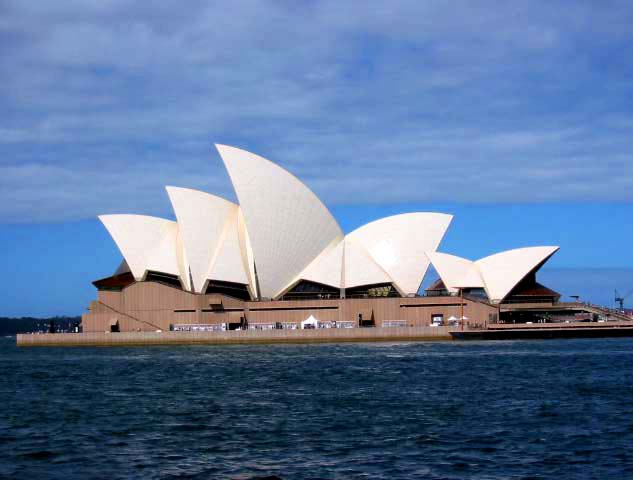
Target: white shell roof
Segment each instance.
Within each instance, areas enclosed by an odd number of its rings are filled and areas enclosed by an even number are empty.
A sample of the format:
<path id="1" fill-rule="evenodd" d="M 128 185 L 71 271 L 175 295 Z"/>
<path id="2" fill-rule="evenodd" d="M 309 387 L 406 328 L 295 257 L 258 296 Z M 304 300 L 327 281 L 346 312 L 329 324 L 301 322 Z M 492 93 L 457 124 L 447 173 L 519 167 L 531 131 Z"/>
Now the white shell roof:
<path id="1" fill-rule="evenodd" d="M 546 262 L 560 248 L 556 246 L 541 246 L 515 249 L 502 252 L 483 258 L 475 262 L 457 256 L 436 252 L 426 252 L 429 258 L 449 291 L 455 292 L 460 288 L 472 288 L 483 287 L 492 303 L 500 303 L 523 278 Z"/>
<path id="2" fill-rule="evenodd" d="M 238 205 L 219 197 L 195 190 L 176 187 L 166 187 L 178 222 L 184 245 L 188 267 L 190 268 L 194 292 L 203 292 L 208 278 L 246 284 L 248 280 L 242 259 L 238 235 Z"/>
<path id="3" fill-rule="evenodd" d="M 450 292 L 456 292 L 460 288 L 484 287 L 491 302 L 500 302 L 530 272 L 538 268 L 557 251 L 559 247 L 529 247 L 498 253 L 475 262 L 436 251 L 452 219 L 451 215 L 436 213 L 409 213 L 380 219 L 363 226 L 345 236 L 329 211 L 310 189 L 286 170 L 255 154 L 229 146 L 217 145 L 240 202 L 240 206 L 219 197 L 191 189 L 167 187 L 178 222 L 142 215 L 104 215 L 99 217 L 115 241 L 135 279 L 142 280 L 149 269 L 179 276 L 185 288 L 199 293 L 204 291 L 208 279 L 246 284 L 252 293 L 262 297 L 275 298 L 302 278 L 341 289 L 380 283 L 392 283 L 403 294 L 416 293 L 431 261 Z"/>
<path id="4" fill-rule="evenodd" d="M 238 212 L 236 208 L 233 214 L 229 215 L 225 225 L 221 242 L 212 264 L 208 277 L 210 279 L 246 284 L 250 283 L 248 278 L 245 259 L 242 252 L 238 227 Z"/>
<path id="5" fill-rule="evenodd" d="M 429 265 L 429 260 L 425 253 L 437 249 L 452 219 L 452 215 L 437 213 L 418 212 L 396 215 L 380 219 L 365 225 L 350 233 L 346 237 L 364 247 L 374 261 L 392 278 L 398 289 L 406 294 L 412 294 L 417 293 Z"/>
<path id="6" fill-rule="evenodd" d="M 343 257 L 344 241 L 342 240 L 333 245 L 328 247 L 300 274 L 299 278 L 339 288 L 343 288 Z"/>
<path id="7" fill-rule="evenodd" d="M 182 246 L 179 236 L 178 224 L 172 221 L 150 216 L 121 214 L 123 215 L 103 215 L 99 217 L 119 248 L 133 275 L 137 281 L 142 280 L 148 270 L 157 271 L 179 276 L 186 288 L 189 284 L 182 252 Z"/>
<path id="8" fill-rule="evenodd" d="M 256 286 L 256 280 L 254 268 L 254 257 L 247 229 L 246 228 L 246 224 L 241 207 L 238 211 L 238 234 L 240 250 L 245 270 L 253 297 L 257 297 Z"/>
<path id="9" fill-rule="evenodd" d="M 326 248 L 297 278 L 308 280 L 340 288 L 348 288 L 377 283 L 393 283 L 402 294 L 416 293 L 429 266 L 429 259 L 424 253 L 428 250 L 436 250 L 452 219 L 451 215 L 432 213 L 412 213 L 392 216 L 369 223 L 346 235 L 344 239 Z"/>
<path id="10" fill-rule="evenodd" d="M 225 164 L 234 187 L 243 213 L 254 257 L 261 297 L 274 297 L 281 293 L 323 250 L 343 235 L 336 221 L 315 194 L 289 172 L 264 158 L 249 152 L 229 146 L 216 145 Z"/>
<path id="11" fill-rule="evenodd" d="M 502 252 L 481 259 L 476 262 L 484 282 L 489 299 L 494 303 L 502 301 L 510 292 L 526 275 L 549 259 L 555 253 L 560 249 L 556 246 L 543 246 L 514 249 Z"/>
<path id="12" fill-rule="evenodd" d="M 348 288 L 379 283 L 392 283 L 393 279 L 389 275 L 383 268 L 374 261 L 369 253 L 363 246 L 351 239 L 346 237 L 344 243 L 345 247 L 344 256 L 344 287 Z"/>
<path id="13" fill-rule="evenodd" d="M 453 293 L 457 292 L 460 288 L 475 288 L 484 286 L 483 282 L 474 262 L 457 256 L 439 252 L 427 252 L 427 255 L 443 282 L 448 291 Z"/>

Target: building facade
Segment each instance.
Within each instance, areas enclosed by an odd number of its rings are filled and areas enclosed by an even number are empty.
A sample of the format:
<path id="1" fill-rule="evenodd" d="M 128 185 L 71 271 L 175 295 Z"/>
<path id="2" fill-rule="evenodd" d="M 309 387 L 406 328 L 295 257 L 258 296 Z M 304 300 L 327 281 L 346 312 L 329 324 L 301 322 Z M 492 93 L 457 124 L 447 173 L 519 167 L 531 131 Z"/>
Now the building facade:
<path id="1" fill-rule="evenodd" d="M 138 331 L 191 329 L 300 328 L 307 317 L 317 318 L 323 328 L 393 327 L 463 324 L 475 327 L 504 320 L 521 305 L 556 305 L 560 295 L 536 282 L 536 272 L 559 248 L 550 246 L 520 248 L 472 261 L 437 251 L 453 216 L 429 212 L 408 213 L 379 219 L 346 234 L 317 196 L 291 173 L 260 156 L 233 147 L 217 145 L 235 190 L 240 204 L 204 192 L 178 187 L 166 187 L 177 221 L 140 215 L 105 215 L 100 217 L 124 258 L 112 276 L 93 282 L 99 292 L 82 319 L 83 331 Z M 441 278 L 425 292 L 420 293 L 421 284 L 431 263 Z"/>

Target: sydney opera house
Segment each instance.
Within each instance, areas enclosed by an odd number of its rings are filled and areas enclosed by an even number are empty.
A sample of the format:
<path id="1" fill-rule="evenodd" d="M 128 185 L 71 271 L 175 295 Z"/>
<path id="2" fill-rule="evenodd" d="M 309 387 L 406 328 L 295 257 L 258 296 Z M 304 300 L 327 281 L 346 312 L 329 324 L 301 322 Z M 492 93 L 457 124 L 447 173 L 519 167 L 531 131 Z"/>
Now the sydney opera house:
<path id="1" fill-rule="evenodd" d="M 141 215 L 104 215 L 100 218 L 124 258 L 114 275 L 93 282 L 99 293 L 82 319 L 83 332 L 132 331 L 340 328 L 416 326 L 463 324 L 473 326 L 542 316 L 554 309 L 561 295 L 536 282 L 536 273 L 559 247 L 545 246 L 514 249 L 473 261 L 437 251 L 453 217 L 443 213 L 408 213 L 379 219 L 345 234 L 326 207 L 309 188 L 285 169 L 257 155 L 231 146 L 216 146 L 229 173 L 239 205 L 205 192 L 177 187 L 166 187 L 177 221 Z M 431 264 L 440 278 L 423 292 L 419 290 Z"/>

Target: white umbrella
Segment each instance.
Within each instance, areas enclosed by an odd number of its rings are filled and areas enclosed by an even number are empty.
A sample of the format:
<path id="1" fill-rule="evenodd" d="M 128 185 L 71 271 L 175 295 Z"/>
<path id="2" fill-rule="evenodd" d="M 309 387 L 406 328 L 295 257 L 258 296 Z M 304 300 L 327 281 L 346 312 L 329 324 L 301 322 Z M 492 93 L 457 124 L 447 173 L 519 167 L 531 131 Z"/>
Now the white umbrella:
<path id="1" fill-rule="evenodd" d="M 448 318 L 448 321 L 454 321 L 458 320 L 457 317 L 453 316 L 452 316 Z"/>

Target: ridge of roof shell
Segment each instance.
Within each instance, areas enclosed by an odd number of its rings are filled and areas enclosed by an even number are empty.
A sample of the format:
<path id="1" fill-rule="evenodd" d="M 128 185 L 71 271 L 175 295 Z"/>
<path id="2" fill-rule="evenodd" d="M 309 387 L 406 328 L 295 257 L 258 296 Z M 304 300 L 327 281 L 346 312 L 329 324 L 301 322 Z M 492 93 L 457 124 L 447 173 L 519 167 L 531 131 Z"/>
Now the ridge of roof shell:
<path id="1" fill-rule="evenodd" d="M 343 280 L 345 288 L 351 288 L 366 285 L 386 283 L 396 283 L 390 275 L 380 264 L 373 259 L 369 251 L 359 242 L 348 236 L 343 240 L 344 246 L 344 266 Z M 398 290 L 403 293 L 397 284 L 395 285 Z"/>
<path id="2" fill-rule="evenodd" d="M 338 288 L 344 288 L 344 268 L 343 264 L 344 252 L 343 252 L 345 244 L 344 240 L 337 240 L 331 245 L 327 247 L 301 272 L 293 283 L 293 285 L 302 279 Z"/>

